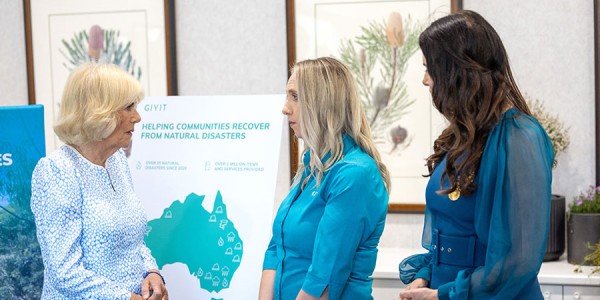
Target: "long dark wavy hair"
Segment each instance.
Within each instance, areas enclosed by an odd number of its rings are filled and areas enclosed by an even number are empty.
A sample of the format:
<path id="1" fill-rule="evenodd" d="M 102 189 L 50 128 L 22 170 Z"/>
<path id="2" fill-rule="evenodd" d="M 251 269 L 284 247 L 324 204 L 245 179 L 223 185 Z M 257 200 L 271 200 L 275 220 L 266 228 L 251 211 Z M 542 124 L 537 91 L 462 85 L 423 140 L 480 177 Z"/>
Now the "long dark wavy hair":
<path id="1" fill-rule="evenodd" d="M 442 175 L 440 194 L 448 194 L 459 188 L 462 194 L 469 195 L 475 191 L 476 185 L 472 180 L 477 173 L 486 141 L 491 130 L 497 125 L 502 114 L 507 108 L 514 106 L 523 113 L 532 115 L 513 77 L 506 51 L 498 34 L 482 16 L 472 11 L 465 10 L 439 19 L 432 23 L 419 37 L 419 44 L 425 58 L 428 72 L 433 83 L 431 92 L 434 106 L 449 122 L 448 126 L 435 141 L 433 154 L 427 158 L 428 176 L 432 174 L 434 169 L 447 154 L 446 168 Z M 449 179 L 450 187 L 444 191 L 442 183 L 445 176 Z"/>

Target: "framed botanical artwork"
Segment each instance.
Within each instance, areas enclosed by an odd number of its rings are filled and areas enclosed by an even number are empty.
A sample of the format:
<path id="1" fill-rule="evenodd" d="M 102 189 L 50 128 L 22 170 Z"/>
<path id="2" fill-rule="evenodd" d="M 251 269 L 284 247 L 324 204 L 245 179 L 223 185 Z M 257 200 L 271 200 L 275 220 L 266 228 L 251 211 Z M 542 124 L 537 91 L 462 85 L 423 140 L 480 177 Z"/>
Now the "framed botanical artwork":
<path id="1" fill-rule="evenodd" d="M 428 89 L 422 85 L 424 70 L 421 53 L 418 44 L 418 36 L 431 22 L 461 8 L 463 1 L 453 0 L 288 0 L 288 59 L 291 66 L 296 61 L 324 56 L 332 56 L 344 62 L 353 73 L 357 82 L 361 99 L 365 107 L 376 144 L 384 162 L 390 171 L 392 179 L 389 212 L 423 212 L 425 203 L 425 188 L 427 184 L 425 158 L 432 153 L 433 143 L 445 126 L 445 121 L 433 106 Z M 293 143 L 291 153 L 293 159 L 299 154 Z"/>
<path id="2" fill-rule="evenodd" d="M 53 131 L 53 126 L 57 116 L 63 88 L 71 70 L 81 63 L 94 61 L 117 64 L 140 81 L 147 96 L 173 95 L 177 94 L 175 50 L 174 0 L 130 0 L 126 1 L 114 0 L 92 1 L 70 0 L 24 0 L 24 7 L 27 55 L 29 104 L 44 104 L 46 147 L 49 152 L 56 148 L 60 143 Z"/>

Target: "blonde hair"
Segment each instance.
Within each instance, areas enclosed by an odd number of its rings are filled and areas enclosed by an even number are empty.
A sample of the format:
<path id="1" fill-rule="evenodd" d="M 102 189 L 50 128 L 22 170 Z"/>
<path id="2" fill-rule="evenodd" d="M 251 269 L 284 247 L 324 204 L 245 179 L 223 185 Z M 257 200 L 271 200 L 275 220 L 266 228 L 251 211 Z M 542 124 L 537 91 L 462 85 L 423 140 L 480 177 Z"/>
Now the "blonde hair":
<path id="1" fill-rule="evenodd" d="M 54 130 L 58 137 L 65 143 L 78 146 L 105 139 L 115 130 L 118 122 L 118 111 L 133 103 L 138 104 L 145 95 L 139 82 L 119 67 L 113 64 L 91 63 L 84 63 L 71 72 L 64 89 L 59 111 L 59 115 Z"/>
<path id="2" fill-rule="evenodd" d="M 343 133 L 347 134 L 352 137 L 359 147 L 374 159 L 388 191 L 390 190 L 390 177 L 386 166 L 382 163 L 380 155 L 373 142 L 370 129 L 363 106 L 359 98 L 355 81 L 348 68 L 342 62 L 330 57 L 323 57 L 312 60 L 307 60 L 296 63 L 293 69 L 296 77 L 300 110 L 300 128 L 305 146 L 304 154 L 310 150 L 311 154 L 309 163 L 312 175 L 316 178 L 317 187 L 320 183 L 324 173 L 343 157 Z M 298 167 L 296 184 L 306 167 L 302 164 Z M 323 164 L 321 160 L 327 153 L 331 153 L 331 157 Z M 306 181 L 301 184 L 306 185 Z"/>

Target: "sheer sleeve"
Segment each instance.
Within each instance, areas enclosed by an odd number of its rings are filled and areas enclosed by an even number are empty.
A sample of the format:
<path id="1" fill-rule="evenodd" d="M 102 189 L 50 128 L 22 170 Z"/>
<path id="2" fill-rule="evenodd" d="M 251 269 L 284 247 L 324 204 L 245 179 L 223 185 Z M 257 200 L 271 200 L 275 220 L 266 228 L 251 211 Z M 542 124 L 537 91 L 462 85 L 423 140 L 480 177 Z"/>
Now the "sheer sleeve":
<path id="1" fill-rule="evenodd" d="M 512 299 L 520 297 L 524 286 L 536 280 L 544 256 L 548 229 L 551 194 L 552 164 L 554 157 L 551 142 L 544 130 L 535 120 L 522 114 L 503 119 L 500 123 L 489 135 L 482 159 L 479 173 L 475 222 L 476 233 L 480 240 L 488 242 L 485 265 L 477 268 L 464 270 L 459 273 L 453 285 L 449 289 L 449 298 L 454 299 Z"/>
<path id="2" fill-rule="evenodd" d="M 409 284 L 416 279 L 420 278 L 431 282 L 431 262 L 432 256 L 431 251 L 427 253 L 413 255 L 406 258 L 399 264 L 399 272 L 401 281 L 405 284 Z"/>
<path id="3" fill-rule="evenodd" d="M 432 232 L 431 227 L 433 215 L 430 212 L 426 205 L 424 216 L 424 224 L 422 236 L 422 247 L 429 251 L 427 253 L 412 255 L 404 259 L 399 265 L 399 275 L 402 282 L 408 285 L 417 278 L 421 278 L 431 282 L 431 274 L 432 248 L 431 244 L 432 240 Z"/>

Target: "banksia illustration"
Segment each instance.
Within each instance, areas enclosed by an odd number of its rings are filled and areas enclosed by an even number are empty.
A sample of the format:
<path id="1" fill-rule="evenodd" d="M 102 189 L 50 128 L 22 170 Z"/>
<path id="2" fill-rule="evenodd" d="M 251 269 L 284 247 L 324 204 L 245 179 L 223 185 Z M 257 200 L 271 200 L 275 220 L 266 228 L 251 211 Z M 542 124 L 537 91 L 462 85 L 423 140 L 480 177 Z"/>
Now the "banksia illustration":
<path id="1" fill-rule="evenodd" d="M 69 41 L 62 39 L 62 43 L 65 49 L 58 49 L 67 61 L 62 64 L 70 71 L 82 63 L 87 62 L 96 62 L 111 63 L 117 65 L 139 80 L 141 76 L 142 72 L 140 67 L 136 65 L 136 61 L 131 54 L 131 41 L 123 41 L 120 37 L 120 32 L 112 29 L 106 30 L 102 29 L 99 25 L 93 25 L 89 30 L 89 34 L 84 30 L 75 33 Z"/>
<path id="2" fill-rule="evenodd" d="M 361 99 L 365 107 L 366 113 L 375 138 L 376 142 L 390 141 L 394 145 L 391 152 L 405 148 L 410 142 L 409 134 L 406 128 L 398 126 L 390 130 L 390 126 L 400 121 L 401 117 L 407 113 L 409 107 L 415 102 L 409 96 L 403 79 L 409 58 L 413 56 L 418 49 L 418 35 L 422 30 L 417 26 L 412 25 L 409 17 L 404 23 L 401 13 L 392 12 L 388 17 L 387 21 L 371 21 L 368 26 L 361 27 L 362 33 L 353 39 L 342 42 L 339 51 L 340 59 L 349 67 L 357 82 Z"/>
<path id="3" fill-rule="evenodd" d="M 405 35 L 403 27 L 403 23 L 401 15 L 396 12 L 394 12 L 389 15 L 388 20 L 386 27 L 386 35 L 388 43 L 392 48 L 396 48 L 404 45 Z"/>
<path id="4" fill-rule="evenodd" d="M 393 147 L 390 152 L 392 152 L 400 148 L 405 148 L 409 146 L 410 144 L 410 140 L 408 136 L 408 132 L 407 129 L 400 126 L 395 126 L 397 127 L 393 127 L 390 131 L 390 135 L 393 145 Z"/>
<path id="5" fill-rule="evenodd" d="M 88 54 L 92 60 L 98 61 L 101 53 L 103 49 L 104 40 L 104 36 L 103 31 L 98 25 L 93 25 L 90 29 L 89 33 L 88 50 Z"/>

